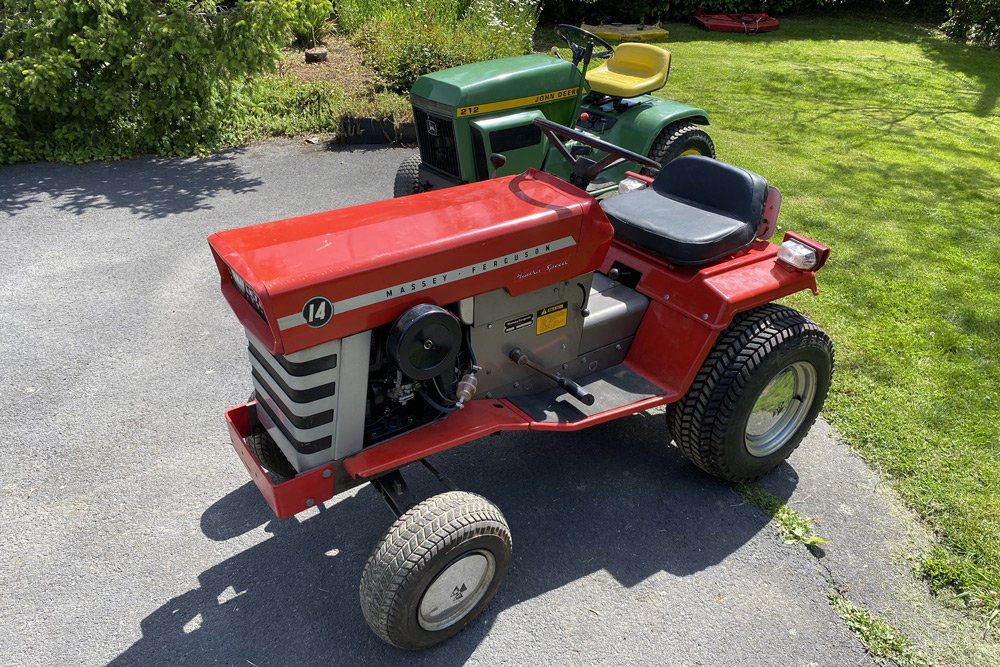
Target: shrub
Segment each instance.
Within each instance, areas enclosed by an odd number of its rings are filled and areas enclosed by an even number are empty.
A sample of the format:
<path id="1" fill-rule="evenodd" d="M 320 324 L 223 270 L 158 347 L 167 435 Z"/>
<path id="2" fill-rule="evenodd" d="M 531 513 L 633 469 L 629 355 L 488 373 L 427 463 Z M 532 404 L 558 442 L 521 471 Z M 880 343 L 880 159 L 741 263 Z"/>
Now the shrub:
<path id="1" fill-rule="evenodd" d="M 366 53 L 373 67 L 380 72 L 390 89 L 399 92 L 407 92 L 417 77 L 428 72 L 465 63 L 528 53 L 538 16 L 537 0 L 412 0 L 408 1 L 339 0 L 337 4 L 338 20 L 345 31 L 354 32 L 354 40 Z"/>
<path id="2" fill-rule="evenodd" d="M 299 0 L 239 0 L 230 7 L 216 1 L 152 0 L 0 0 L 0 163 L 36 159 L 80 160 L 117 158 L 138 153 L 182 154 L 208 150 L 217 143 L 218 125 L 227 108 L 234 84 L 249 75 L 272 68 L 289 36 Z"/>
<path id="3" fill-rule="evenodd" d="M 948 19 L 942 27 L 946 34 L 952 37 L 995 49 L 1000 48 L 1000 0 L 952 0 L 949 7 Z"/>
<path id="4" fill-rule="evenodd" d="M 889 8 L 911 14 L 919 14 L 943 18 L 945 0 L 549 0 L 544 4 L 543 21 L 578 23 L 585 21 L 592 24 L 614 21 L 638 21 L 651 23 L 658 20 L 685 19 L 693 15 L 697 6 L 701 4 L 705 13 L 729 13 L 745 11 L 765 11 L 775 15 L 796 10 L 823 7 L 849 7 L 858 9 Z M 999 0 L 971 0 L 981 2 L 996 2 Z"/>
<path id="5" fill-rule="evenodd" d="M 333 11 L 333 0 L 299 0 L 292 30 L 296 40 L 299 44 L 310 47 L 316 45 L 329 31 L 328 22 Z"/>

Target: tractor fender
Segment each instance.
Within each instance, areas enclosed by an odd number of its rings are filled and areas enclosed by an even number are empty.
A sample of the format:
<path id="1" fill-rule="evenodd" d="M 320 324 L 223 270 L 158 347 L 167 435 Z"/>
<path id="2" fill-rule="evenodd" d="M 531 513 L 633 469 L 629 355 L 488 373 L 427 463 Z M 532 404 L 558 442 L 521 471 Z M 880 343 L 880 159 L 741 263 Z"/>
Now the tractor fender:
<path id="1" fill-rule="evenodd" d="M 695 124 L 708 125 L 709 119 L 706 110 L 678 102 L 656 98 L 651 96 L 643 96 L 639 102 L 617 115 L 617 122 L 603 134 L 602 139 L 644 155 L 648 154 L 655 140 L 663 128 L 677 121 L 687 121 Z"/>

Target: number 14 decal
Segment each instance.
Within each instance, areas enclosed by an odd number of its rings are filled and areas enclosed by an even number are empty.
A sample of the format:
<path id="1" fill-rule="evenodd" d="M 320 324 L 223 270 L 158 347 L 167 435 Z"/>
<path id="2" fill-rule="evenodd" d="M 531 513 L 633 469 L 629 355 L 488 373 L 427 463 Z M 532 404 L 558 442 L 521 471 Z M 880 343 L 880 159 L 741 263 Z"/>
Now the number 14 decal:
<path id="1" fill-rule="evenodd" d="M 302 315 L 307 325 L 314 328 L 321 327 L 328 323 L 333 314 L 333 307 L 331 302 L 324 297 L 314 297 L 307 301 L 303 308 Z"/>

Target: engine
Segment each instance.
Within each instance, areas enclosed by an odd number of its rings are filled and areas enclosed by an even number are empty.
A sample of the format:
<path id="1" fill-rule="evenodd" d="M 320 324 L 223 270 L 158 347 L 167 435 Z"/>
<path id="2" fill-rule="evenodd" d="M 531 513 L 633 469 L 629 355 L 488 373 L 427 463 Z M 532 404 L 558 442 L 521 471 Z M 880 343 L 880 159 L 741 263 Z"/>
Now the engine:
<path id="1" fill-rule="evenodd" d="M 365 418 L 365 445 L 374 444 L 461 408 L 476 392 L 478 366 L 467 337 L 457 317 L 446 309 L 430 304 L 420 304 L 409 309 L 392 325 L 377 331 L 372 346 L 369 373 L 369 390 Z"/>

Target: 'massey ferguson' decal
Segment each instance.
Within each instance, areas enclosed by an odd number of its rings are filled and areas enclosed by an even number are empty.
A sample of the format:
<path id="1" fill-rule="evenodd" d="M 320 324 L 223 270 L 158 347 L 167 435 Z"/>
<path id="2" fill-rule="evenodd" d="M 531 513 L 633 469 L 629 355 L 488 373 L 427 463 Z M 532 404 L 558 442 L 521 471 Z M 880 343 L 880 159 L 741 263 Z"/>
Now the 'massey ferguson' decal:
<path id="1" fill-rule="evenodd" d="M 428 289 L 466 279 L 523 262 L 574 246 L 576 242 L 571 235 L 563 238 L 438 274 L 384 287 L 374 291 L 332 303 L 328 312 L 340 314 Z M 279 330 L 284 330 L 307 323 L 304 312 L 298 312 L 278 319 Z"/>

